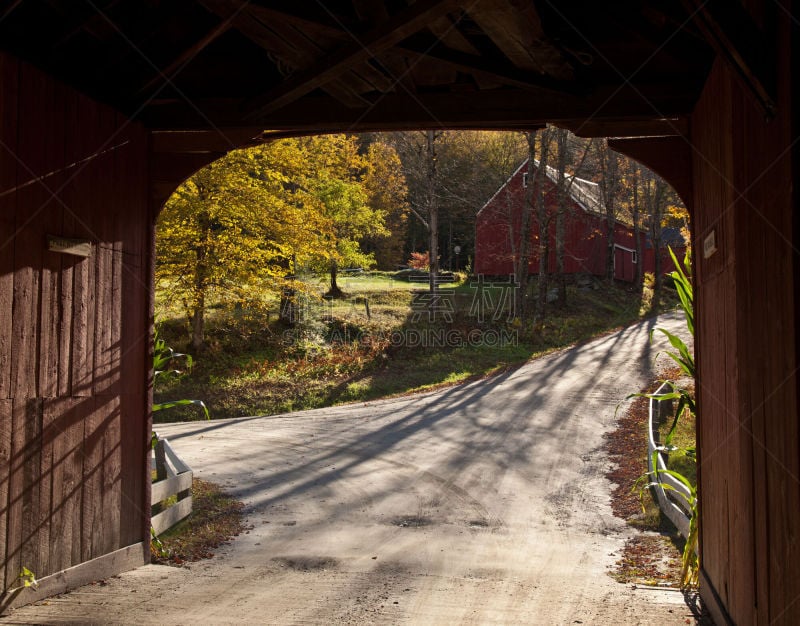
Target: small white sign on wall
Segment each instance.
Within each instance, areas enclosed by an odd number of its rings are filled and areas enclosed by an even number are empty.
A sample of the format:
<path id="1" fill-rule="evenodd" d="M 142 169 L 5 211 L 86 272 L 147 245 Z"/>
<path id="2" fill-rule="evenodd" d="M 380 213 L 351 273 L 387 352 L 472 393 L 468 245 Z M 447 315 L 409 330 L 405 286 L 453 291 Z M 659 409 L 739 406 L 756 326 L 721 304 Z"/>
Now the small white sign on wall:
<path id="1" fill-rule="evenodd" d="M 91 253 L 91 241 L 86 239 L 73 239 L 50 235 L 48 235 L 47 239 L 49 251 L 83 257 L 89 257 Z"/>
<path id="2" fill-rule="evenodd" d="M 703 245 L 703 253 L 704 259 L 710 258 L 717 250 L 716 239 L 715 234 L 715 230 L 713 230 L 704 238 Z"/>

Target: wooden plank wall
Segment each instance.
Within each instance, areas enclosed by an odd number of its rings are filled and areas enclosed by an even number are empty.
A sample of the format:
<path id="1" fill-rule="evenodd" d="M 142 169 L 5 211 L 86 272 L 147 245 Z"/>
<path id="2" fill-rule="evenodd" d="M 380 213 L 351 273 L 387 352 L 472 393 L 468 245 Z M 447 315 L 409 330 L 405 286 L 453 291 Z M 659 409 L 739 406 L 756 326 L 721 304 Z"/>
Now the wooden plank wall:
<path id="1" fill-rule="evenodd" d="M 0 243 L 0 546 L 5 589 L 24 565 L 41 577 L 148 538 L 149 510 L 146 489 L 148 429 L 147 419 L 150 264 L 148 259 L 147 136 L 144 128 L 7 55 L 0 54 Z M 85 258 L 47 251 L 47 234 L 91 241 L 91 257 Z"/>
<path id="2" fill-rule="evenodd" d="M 797 181 L 792 149 L 791 57 L 787 52 L 778 59 L 778 116 L 770 122 L 731 72 L 718 60 L 692 118 L 698 333 L 696 339 L 699 379 L 699 425 L 703 597 L 712 605 L 715 593 L 735 624 L 800 624 L 800 439 L 798 435 L 798 396 L 795 273 L 798 269 L 798 243 L 792 221 L 796 206 Z M 713 231 L 718 251 L 709 258 L 702 258 L 703 243 Z M 783 15 L 778 40 L 788 51 L 788 17 Z"/>

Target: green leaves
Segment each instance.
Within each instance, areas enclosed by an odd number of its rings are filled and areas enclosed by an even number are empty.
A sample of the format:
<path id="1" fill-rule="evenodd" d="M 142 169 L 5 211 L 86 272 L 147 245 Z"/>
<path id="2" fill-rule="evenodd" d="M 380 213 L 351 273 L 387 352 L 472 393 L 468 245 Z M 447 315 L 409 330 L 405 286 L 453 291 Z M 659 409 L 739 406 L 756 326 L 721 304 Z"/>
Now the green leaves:
<path id="1" fill-rule="evenodd" d="M 681 303 L 681 307 L 685 315 L 688 329 L 691 334 L 694 335 L 693 288 L 691 281 L 691 265 L 690 252 L 688 248 L 682 264 L 677 259 L 673 250 L 668 246 L 668 251 L 676 269 L 669 274 L 677 291 Z"/>
<path id="2" fill-rule="evenodd" d="M 190 370 L 193 364 L 192 355 L 176 352 L 170 347 L 166 343 L 160 336 L 160 329 L 157 323 L 154 330 L 153 371 L 154 380 L 160 376 L 169 375 L 181 376 L 184 372 L 177 369 L 165 369 L 174 361 L 180 359 L 184 361 L 186 368 Z M 206 419 L 210 419 L 210 414 L 207 407 L 202 400 L 183 399 L 169 401 L 158 403 L 153 403 L 151 411 L 155 412 L 178 406 L 194 405 L 202 408 Z"/>
<path id="3" fill-rule="evenodd" d="M 24 566 L 23 566 L 20 573 L 18 575 L 19 585 L 23 588 L 31 587 L 36 588 L 38 587 L 38 582 L 35 577 L 35 574 L 31 570 Z"/>
<path id="4" fill-rule="evenodd" d="M 207 407 L 203 401 L 198 400 L 182 399 L 184 400 L 179 400 L 156 403 L 153 404 L 153 412 L 179 406 L 192 405 L 199 406 L 203 409 L 206 419 L 210 420 L 210 414 Z"/>
<path id="5" fill-rule="evenodd" d="M 675 493 L 685 501 L 690 511 L 689 531 L 682 557 L 681 586 L 685 588 L 697 585 L 699 573 L 699 559 L 697 552 L 699 533 L 699 501 L 697 488 L 685 475 L 673 469 L 659 468 L 659 458 L 662 452 L 673 452 L 678 450 L 672 443 L 679 421 L 688 409 L 692 415 L 696 415 L 696 406 L 694 398 L 688 390 L 680 387 L 673 381 L 660 381 L 669 387 L 669 391 L 655 394 L 638 393 L 627 397 L 638 396 L 660 401 L 674 401 L 675 405 L 672 422 L 663 445 L 654 450 L 651 466 L 656 469 L 641 476 L 634 485 L 634 489 L 638 489 L 641 497 L 646 489 L 656 486 Z M 683 263 L 679 263 L 670 247 L 669 252 L 676 269 L 670 274 L 679 297 L 689 333 L 694 334 L 693 290 L 691 280 L 691 265 L 689 253 L 685 256 Z M 693 355 L 683 340 L 676 335 L 662 328 L 657 328 L 669 341 L 673 349 L 664 351 L 679 367 L 686 376 L 696 379 L 696 369 Z M 669 483 L 660 480 L 661 475 L 669 476 L 685 487 L 685 491 Z M 692 446 L 684 449 L 685 455 L 696 462 L 696 447 Z"/>
<path id="6" fill-rule="evenodd" d="M 658 331 L 666 336 L 670 343 L 677 351 L 664 351 L 665 354 L 675 361 L 675 362 L 687 376 L 695 377 L 695 365 L 693 355 L 683 340 L 676 335 L 662 328 L 656 328 L 651 333 L 651 342 L 654 331 Z"/>

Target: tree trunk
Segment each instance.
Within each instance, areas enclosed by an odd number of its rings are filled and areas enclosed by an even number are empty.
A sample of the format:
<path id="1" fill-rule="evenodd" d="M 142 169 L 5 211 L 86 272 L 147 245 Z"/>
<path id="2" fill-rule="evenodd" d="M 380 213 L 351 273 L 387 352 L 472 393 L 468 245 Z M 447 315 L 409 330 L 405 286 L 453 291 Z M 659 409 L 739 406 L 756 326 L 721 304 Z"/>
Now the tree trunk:
<path id="1" fill-rule="evenodd" d="M 191 318 L 192 336 L 191 341 L 194 351 L 200 351 L 204 346 L 204 319 L 205 299 L 208 276 L 208 243 L 211 224 L 210 216 L 203 214 L 198 219 L 201 235 L 201 241 L 195 249 L 196 257 Z"/>
<path id="2" fill-rule="evenodd" d="M 538 256 L 539 260 L 538 285 L 538 293 L 536 311 L 536 320 L 540 323 L 544 321 L 546 314 L 547 293 L 548 289 L 550 216 L 549 217 L 544 190 L 546 177 L 545 173 L 549 162 L 550 144 L 552 136 L 552 130 L 548 128 L 542 131 L 541 138 L 540 157 L 539 166 L 535 173 L 535 188 L 536 214 L 539 230 Z"/>
<path id="3" fill-rule="evenodd" d="M 634 284 L 637 290 L 641 290 L 643 281 L 643 264 L 641 238 L 639 228 L 640 217 L 639 216 L 639 197 L 638 199 L 639 190 L 638 167 L 634 166 L 632 176 L 633 197 L 632 208 L 632 214 L 635 238 L 635 246 L 637 263 L 635 265 L 635 277 Z"/>
<path id="4" fill-rule="evenodd" d="M 515 317 L 522 320 L 526 319 L 527 307 L 526 298 L 529 274 L 532 216 L 533 212 L 535 167 L 535 132 L 527 132 L 526 137 L 528 144 L 528 161 L 527 172 L 529 184 L 525 190 L 522 211 L 520 228 L 519 249 L 515 271 L 515 279 L 518 285 L 515 291 Z M 513 215 L 509 217 L 513 224 Z"/>
<path id="5" fill-rule="evenodd" d="M 556 300 L 557 306 L 562 307 L 566 305 L 567 296 L 566 291 L 565 254 L 565 235 L 566 207 L 566 203 L 560 203 L 559 209 L 556 216 L 556 262 L 558 295 Z"/>
<path id="6" fill-rule="evenodd" d="M 439 270 L 438 251 L 438 211 L 431 207 L 430 217 L 429 221 L 430 227 L 430 232 L 429 247 L 430 251 L 429 258 L 429 286 L 431 293 L 437 290 L 437 279 Z"/>
<path id="7" fill-rule="evenodd" d="M 436 198 L 436 157 L 435 144 L 436 136 L 434 131 L 430 130 L 426 132 L 426 139 L 428 188 L 427 192 L 429 236 L 429 287 L 431 292 L 435 292 L 437 288 L 437 279 L 439 267 L 438 260 L 438 204 Z"/>
<path id="8" fill-rule="evenodd" d="M 337 277 L 338 279 L 338 264 L 335 260 L 331 262 L 330 271 L 330 288 L 327 295 L 336 298 L 342 297 L 343 293 L 338 286 Z"/>
<path id="9" fill-rule="evenodd" d="M 545 219 L 542 223 L 546 230 L 540 236 L 540 241 L 538 250 L 539 256 L 538 291 L 536 319 L 540 322 L 545 320 L 548 285 L 549 255 L 549 220 Z"/>
<path id="10" fill-rule="evenodd" d="M 607 142 L 603 141 L 599 145 L 599 156 L 601 172 L 600 188 L 602 193 L 602 198 L 605 209 L 606 223 L 606 251 L 605 278 L 609 285 L 613 283 L 615 276 L 614 266 L 615 256 L 615 243 L 614 239 L 616 220 L 616 202 L 618 195 L 620 183 L 619 176 L 619 157 L 607 147 Z"/>
<path id="11" fill-rule="evenodd" d="M 204 345 L 204 299 L 201 295 L 196 301 L 194 310 L 192 316 L 192 346 L 195 351 L 201 351 Z"/>
<path id="12" fill-rule="evenodd" d="M 565 251 L 565 234 L 567 203 L 566 165 L 567 161 L 567 130 L 558 128 L 557 133 L 557 191 L 557 206 L 555 230 L 556 239 L 555 244 L 557 280 L 558 293 L 556 303 L 558 307 L 564 307 L 566 303 L 566 281 L 564 255 Z"/>

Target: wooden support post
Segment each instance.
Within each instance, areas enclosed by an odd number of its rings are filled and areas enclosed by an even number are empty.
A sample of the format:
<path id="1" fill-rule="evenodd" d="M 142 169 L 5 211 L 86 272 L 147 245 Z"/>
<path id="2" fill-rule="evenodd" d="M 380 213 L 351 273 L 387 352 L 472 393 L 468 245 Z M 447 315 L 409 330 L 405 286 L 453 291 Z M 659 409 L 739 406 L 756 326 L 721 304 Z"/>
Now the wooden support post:
<path id="1" fill-rule="evenodd" d="M 167 474 L 166 458 L 163 440 L 159 439 L 156 444 L 154 451 L 156 467 L 156 481 L 166 480 Z"/>

